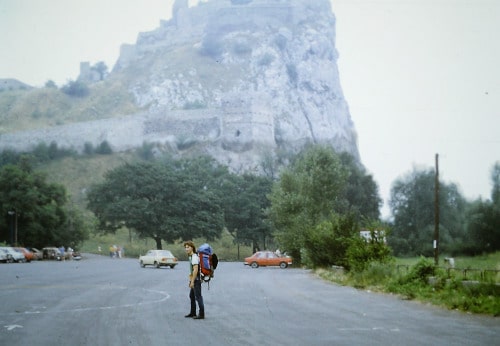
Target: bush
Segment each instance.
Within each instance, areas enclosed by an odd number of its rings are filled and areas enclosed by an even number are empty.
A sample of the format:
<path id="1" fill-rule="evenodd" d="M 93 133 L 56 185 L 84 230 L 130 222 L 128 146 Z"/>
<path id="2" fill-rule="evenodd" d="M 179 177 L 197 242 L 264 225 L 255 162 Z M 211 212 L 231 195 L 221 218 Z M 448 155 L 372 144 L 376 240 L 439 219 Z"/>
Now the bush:
<path id="1" fill-rule="evenodd" d="M 107 141 L 103 141 L 95 151 L 95 153 L 103 155 L 108 155 L 112 154 L 112 149 L 110 145 Z"/>
<path id="2" fill-rule="evenodd" d="M 350 281 L 352 281 L 354 287 L 361 288 L 371 287 L 370 288 L 378 287 L 382 290 L 386 282 L 393 276 L 394 267 L 386 264 L 376 263 L 368 263 L 363 271 L 352 272 L 350 276 Z"/>
<path id="3" fill-rule="evenodd" d="M 219 41 L 219 37 L 217 33 L 213 33 L 205 36 L 202 42 L 201 51 L 200 51 L 202 55 L 209 56 L 213 58 L 217 58 L 221 55 L 223 51 L 223 47 L 221 42 Z"/>
<path id="4" fill-rule="evenodd" d="M 185 138 L 179 138 L 177 142 L 177 149 L 180 150 L 184 150 L 189 149 L 189 148 L 194 146 L 197 142 L 196 139 L 187 137 Z"/>
<path id="5" fill-rule="evenodd" d="M 51 80 L 49 80 L 45 83 L 45 87 L 48 88 L 57 88 L 57 86 L 55 82 Z"/>
<path id="6" fill-rule="evenodd" d="M 272 55 L 268 53 L 266 53 L 259 58 L 258 63 L 259 66 L 267 66 L 271 64 L 275 59 L 276 58 Z"/>
<path id="7" fill-rule="evenodd" d="M 293 65 L 289 64 L 285 67 L 287 68 L 287 72 L 289 79 L 290 83 L 295 86 L 297 85 L 298 79 L 298 73 L 296 67 Z"/>
<path id="8" fill-rule="evenodd" d="M 436 269 L 433 261 L 425 257 L 421 257 L 421 258 L 410 270 L 408 274 L 401 279 L 401 283 L 423 283 L 427 285 L 429 277 L 434 276 Z"/>
<path id="9" fill-rule="evenodd" d="M 196 109 L 200 109 L 207 108 L 206 104 L 199 100 L 198 100 L 191 102 L 187 102 L 183 105 L 183 109 L 185 110 Z"/>
<path id="10" fill-rule="evenodd" d="M 358 235 L 357 225 L 353 217 L 349 215 L 348 216 L 333 214 L 330 219 L 321 223 L 306 233 L 304 245 L 307 253 L 307 257 L 312 267 L 325 267 L 333 265 L 342 266 L 349 270 L 349 263 L 346 257 L 347 250 L 353 238 Z"/>
<path id="11" fill-rule="evenodd" d="M 93 143 L 87 142 L 85 142 L 84 147 L 84 154 L 89 155 L 95 154 L 94 153 L 94 148 L 92 144 Z"/>
<path id="12" fill-rule="evenodd" d="M 281 35 L 276 36 L 274 40 L 275 43 L 278 48 L 282 51 L 284 51 L 286 48 L 287 42 L 287 38 L 284 36 L 280 34 Z"/>
<path id="13" fill-rule="evenodd" d="M 373 262 L 384 263 L 388 263 L 392 260 L 391 249 L 386 244 L 383 239 L 378 240 L 374 238 L 372 240 L 368 241 L 360 236 L 352 239 L 346 253 L 347 258 L 350 268 L 355 271 L 362 271 L 368 267 Z"/>
<path id="14" fill-rule="evenodd" d="M 89 90 L 88 86 L 84 83 L 80 81 L 69 81 L 68 83 L 61 88 L 62 92 L 70 96 L 79 97 L 85 97 L 89 94 Z"/>
<path id="15" fill-rule="evenodd" d="M 153 149 L 154 151 L 155 146 L 153 143 L 143 142 L 143 143 L 142 147 L 137 149 L 137 152 L 140 158 L 141 157 L 143 159 L 147 161 L 155 159 L 154 158 L 154 154 Z"/>

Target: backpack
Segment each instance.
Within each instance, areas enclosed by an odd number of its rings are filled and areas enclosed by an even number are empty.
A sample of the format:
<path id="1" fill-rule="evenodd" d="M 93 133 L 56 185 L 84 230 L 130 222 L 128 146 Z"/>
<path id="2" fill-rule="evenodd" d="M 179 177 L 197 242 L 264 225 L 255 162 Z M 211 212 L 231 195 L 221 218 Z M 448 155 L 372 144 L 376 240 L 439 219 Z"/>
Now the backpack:
<path id="1" fill-rule="evenodd" d="M 205 282 L 209 282 L 214 276 L 214 271 L 217 267 L 218 263 L 218 259 L 216 255 L 209 244 L 205 243 L 200 246 L 197 251 L 199 257 L 200 263 L 200 278 Z"/>

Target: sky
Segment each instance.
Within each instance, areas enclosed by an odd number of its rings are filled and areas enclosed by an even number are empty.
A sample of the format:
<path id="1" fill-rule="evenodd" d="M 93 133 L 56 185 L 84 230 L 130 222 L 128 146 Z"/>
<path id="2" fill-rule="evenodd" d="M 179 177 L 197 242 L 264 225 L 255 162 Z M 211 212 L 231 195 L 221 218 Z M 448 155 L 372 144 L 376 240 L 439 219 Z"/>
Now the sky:
<path id="1" fill-rule="evenodd" d="M 384 203 L 382 214 L 386 219 L 389 215 L 388 203 L 392 182 L 406 176 L 414 169 L 434 168 L 437 153 L 441 181 L 458 185 L 460 192 L 469 200 L 491 198 L 491 169 L 500 159 L 500 34 L 500 0 L 330 0 L 336 19 L 336 42 L 340 80 L 358 136 L 358 145 L 362 162 L 377 183 Z M 0 78 L 14 78 L 34 86 L 42 86 L 50 79 L 60 86 L 78 77 L 80 62 L 87 61 L 93 64 L 103 60 L 111 70 L 119 56 L 121 43 L 135 43 L 139 32 L 151 31 L 159 26 L 160 20 L 170 18 L 173 0 L 0 0 Z"/>

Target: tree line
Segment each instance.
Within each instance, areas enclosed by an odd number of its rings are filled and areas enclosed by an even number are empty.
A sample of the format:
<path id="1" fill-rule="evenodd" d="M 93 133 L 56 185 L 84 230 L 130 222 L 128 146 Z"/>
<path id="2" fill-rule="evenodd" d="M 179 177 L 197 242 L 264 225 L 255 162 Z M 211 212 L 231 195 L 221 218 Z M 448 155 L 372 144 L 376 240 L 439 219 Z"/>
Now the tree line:
<path id="1" fill-rule="evenodd" d="M 468 201 L 462 196 L 456 184 L 439 182 L 439 247 L 441 252 L 454 256 L 459 255 L 474 255 L 493 252 L 500 250 L 500 161 L 493 166 L 491 173 L 492 190 L 491 199 Z M 433 252 L 433 240 L 435 213 L 434 203 L 435 183 L 435 172 L 431 169 L 415 169 L 403 177 L 395 181 L 391 190 L 391 196 L 389 202 L 393 217 L 391 224 L 392 232 L 389 242 L 396 256 L 413 256 L 418 255 L 431 256 Z"/>
<path id="2" fill-rule="evenodd" d="M 209 241 L 218 238 L 225 228 L 233 237 L 235 244 L 251 245 L 255 249 L 264 249 L 272 243 L 293 256 L 296 262 L 317 266 L 341 265 L 347 268 L 361 269 L 371 261 L 387 261 L 392 254 L 399 256 L 431 255 L 434 223 L 434 175 L 432 170 L 416 170 L 394 182 L 390 202 L 393 220 L 381 222 L 379 211 L 381 204 L 377 185 L 370 174 L 349 155 L 323 146 L 309 146 L 291 159 L 288 167 L 282 167 L 280 173 L 271 175 L 235 174 L 209 157 L 175 159 L 168 157 L 125 164 L 108 172 L 99 183 L 88 188 L 87 207 L 94 217 L 90 218 L 69 205 L 64 186 L 46 183 L 46 178 L 22 160 L 16 164 L 5 164 L 0 169 L 0 209 L 4 217 L 0 219 L 1 241 L 11 241 L 13 212 L 17 214 L 18 242 L 29 246 L 64 245 L 75 247 L 93 232 L 112 233 L 123 227 L 136 232 L 140 238 L 153 238 L 160 249 L 162 241 L 173 242 L 201 237 Z M 440 183 L 440 251 L 452 254 L 472 254 L 500 250 L 499 163 L 493 169 L 494 187 L 491 200 L 468 202 L 461 195 L 456 185 Z M 372 234 L 367 238 L 360 238 L 360 229 Z"/>

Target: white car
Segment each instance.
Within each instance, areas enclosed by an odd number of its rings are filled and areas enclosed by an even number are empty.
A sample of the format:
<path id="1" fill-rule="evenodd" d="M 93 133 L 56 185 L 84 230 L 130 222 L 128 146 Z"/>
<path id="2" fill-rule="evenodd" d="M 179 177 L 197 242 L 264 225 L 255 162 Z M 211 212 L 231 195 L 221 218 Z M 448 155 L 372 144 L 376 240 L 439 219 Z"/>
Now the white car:
<path id="1" fill-rule="evenodd" d="M 12 256 L 5 250 L 2 248 L 0 248 L 0 262 L 7 263 L 13 262 Z"/>
<path id="2" fill-rule="evenodd" d="M 146 254 L 139 257 L 140 266 L 144 268 L 147 265 L 151 265 L 159 268 L 162 266 L 168 266 L 173 269 L 178 263 L 178 259 L 168 250 L 149 250 Z"/>
<path id="3" fill-rule="evenodd" d="M 10 247 L 2 247 L 2 250 L 11 257 L 14 262 L 26 262 L 26 259 L 23 253 L 16 251 L 14 248 Z"/>

